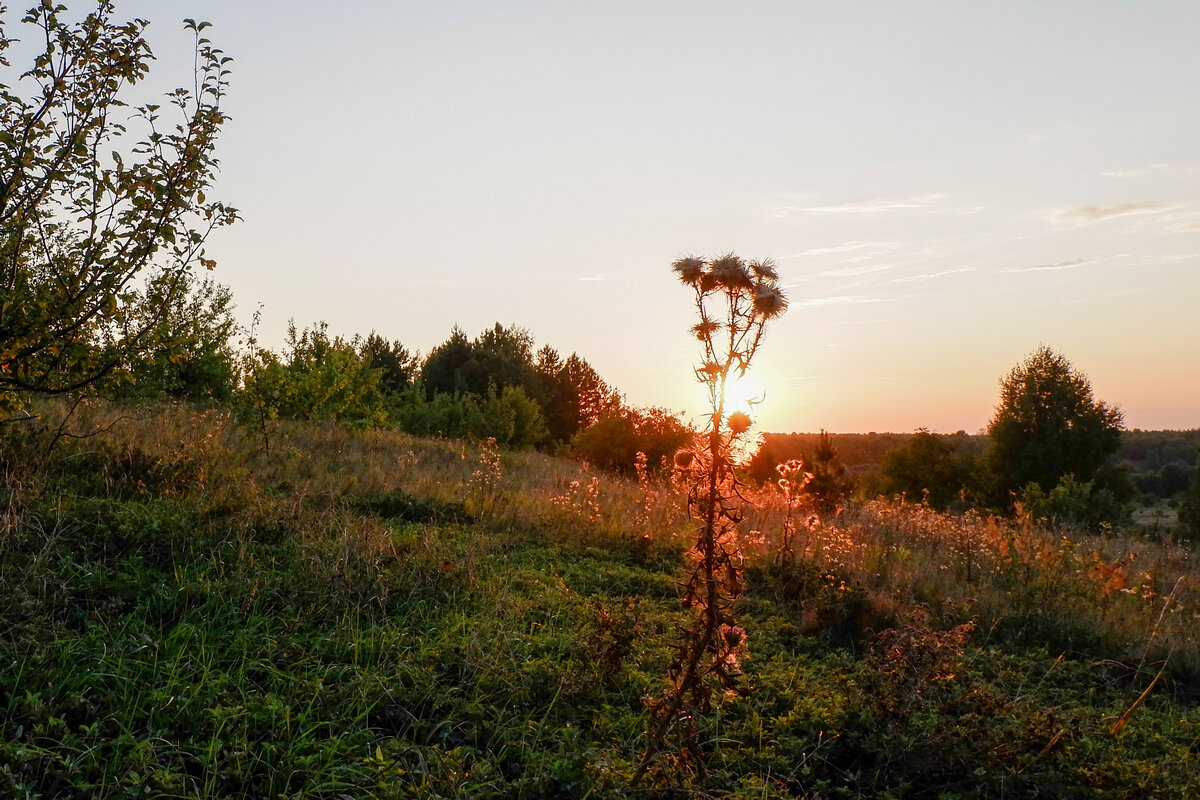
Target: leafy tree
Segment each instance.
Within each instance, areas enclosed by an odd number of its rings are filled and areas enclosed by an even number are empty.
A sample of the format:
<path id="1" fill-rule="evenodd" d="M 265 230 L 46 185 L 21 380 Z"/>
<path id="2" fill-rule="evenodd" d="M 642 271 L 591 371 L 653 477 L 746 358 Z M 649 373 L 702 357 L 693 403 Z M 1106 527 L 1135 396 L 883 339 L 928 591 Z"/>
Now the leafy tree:
<path id="1" fill-rule="evenodd" d="M 236 383 L 236 357 L 232 340 L 238 328 L 233 315 L 233 299 L 228 288 L 209 279 L 199 280 L 189 274 L 184 276 L 183 292 L 172 286 L 173 276 L 161 276 L 136 295 L 135 313 L 151 323 L 134 353 L 114 353 L 113 358 L 124 356 L 103 383 L 109 391 L 120 396 L 148 398 L 164 396 L 179 399 L 225 401 L 231 399 Z"/>
<path id="2" fill-rule="evenodd" d="M 497 393 L 493 388 L 480 406 L 482 424 L 473 434 L 480 439 L 493 438 L 500 444 L 514 448 L 532 447 L 542 443 L 549 435 L 540 406 L 526 394 L 524 388 L 517 386 L 509 386 Z"/>
<path id="3" fill-rule="evenodd" d="M 811 453 L 803 457 L 804 467 L 812 476 L 804 487 L 804 491 L 814 498 L 817 508 L 826 513 L 836 510 L 845 500 L 853 489 L 853 482 L 846 473 L 846 468 L 840 459 L 832 438 L 826 431 L 822 430 L 816 444 Z"/>
<path id="4" fill-rule="evenodd" d="M 1072 475 L 1080 485 L 1102 477 L 1102 469 L 1120 446 L 1123 417 L 1119 410 L 1095 399 L 1088 378 L 1075 370 L 1066 358 L 1043 345 L 1009 373 L 1002 383 L 1000 402 L 987 430 L 991 443 L 987 458 L 999 504 L 1007 504 L 1007 498 L 1021 492 L 1031 482 L 1047 493 L 1052 492 L 1065 475 Z"/>
<path id="5" fill-rule="evenodd" d="M 573 352 L 564 363 L 562 373 L 564 380 L 570 388 L 569 407 L 574 422 L 581 428 L 595 423 L 601 416 L 618 410 L 623 406 L 620 393 L 607 384 L 587 361 Z"/>
<path id="6" fill-rule="evenodd" d="M 379 389 L 380 371 L 372 368 L 360 354 L 358 341 L 329 336 L 326 322 L 298 331 L 293 321 L 289 323 L 287 344 L 282 356 L 261 348 L 256 352 L 245 376 L 243 398 L 248 408 L 269 419 L 286 418 L 313 420 L 338 420 L 363 424 L 377 424 L 384 421 L 382 398 Z"/>
<path id="7" fill-rule="evenodd" d="M 195 87 L 167 93 L 168 118 L 160 105 L 147 104 L 125 112 L 121 92 L 147 76 L 153 55 L 143 35 L 147 21 L 115 22 L 113 3 L 102 0 L 81 21 L 69 22 L 66 7 L 46 0 L 28 11 L 19 22 L 38 32 L 22 38 L 39 44 L 31 66 L 14 75 L 5 56 L 11 45 L 8 7 L 0 5 L 0 168 L 0 405 L 18 408 L 29 393 L 65 393 L 89 385 L 115 367 L 162 319 L 138 314 L 136 279 L 152 272 L 169 298 L 186 289 L 185 275 L 196 263 L 213 268 L 202 247 L 212 228 L 235 221 L 235 210 L 205 197 L 218 164 L 213 152 L 219 130 L 226 120 L 221 105 L 227 82 L 229 60 L 201 34 L 208 23 L 184 22 L 196 37 Z M 145 131 L 139 137 L 131 136 L 124 122 L 133 117 Z M 99 358 L 96 343 L 107 344 Z"/>
<path id="8" fill-rule="evenodd" d="M 439 393 L 429 397 L 422 386 L 418 384 L 411 387 L 401 395 L 392 414 L 393 421 L 403 430 L 416 436 L 466 438 L 484 427 L 478 402 L 474 395 Z"/>
<path id="9" fill-rule="evenodd" d="M 473 356 L 473 346 L 463 330 L 455 325 L 447 341 L 434 348 L 426 358 L 421 368 L 421 378 L 427 397 L 432 398 L 438 394 L 454 394 L 468 391 L 465 382 L 460 373 Z"/>
<path id="10" fill-rule="evenodd" d="M 879 494 L 893 495 L 902 494 L 912 501 L 926 503 L 935 509 L 944 510 L 961 497 L 962 490 L 970 488 L 974 480 L 970 459 L 959 456 L 947 439 L 922 429 L 904 446 L 884 454 L 880 468 L 880 479 L 875 489 Z"/>
<path id="11" fill-rule="evenodd" d="M 538 381 L 538 398 L 542 405 L 551 438 L 558 442 L 568 442 L 580 431 L 593 424 L 605 414 L 619 412 L 621 408 L 620 395 L 605 382 L 586 360 L 574 353 L 564 361 L 552 347 L 545 346 L 538 352 L 535 365 Z"/>
<path id="12" fill-rule="evenodd" d="M 1198 458 L 1196 468 L 1193 472 L 1190 485 L 1182 494 L 1178 510 L 1178 525 L 1177 530 L 1179 537 L 1193 542 L 1200 541 L 1200 458 Z"/>
<path id="13" fill-rule="evenodd" d="M 360 345 L 359 354 L 365 361 L 369 367 L 380 371 L 380 389 L 385 393 L 391 395 L 399 395 L 415 381 L 418 368 L 418 356 L 412 353 L 398 341 L 388 341 L 373 330 Z"/>
<path id="14" fill-rule="evenodd" d="M 542 444 L 548 435 L 541 408 L 521 387 L 507 387 L 497 392 L 494 387 L 483 397 L 469 393 L 463 394 L 439 393 L 429 398 L 418 384 L 400 394 L 391 410 L 392 420 L 406 432 L 416 435 L 479 439 L 494 438 L 498 444 L 513 448 L 525 448 Z"/>
<path id="15" fill-rule="evenodd" d="M 422 368 L 422 379 L 428 394 L 461 392 L 484 396 L 493 384 L 499 391 L 508 386 L 520 386 L 536 392 L 536 382 L 532 351 L 533 340 L 529 332 L 515 326 L 506 328 L 497 322 L 493 328 L 485 330 L 474 341 L 468 341 L 464 332 L 456 326 L 448 340 L 431 351 Z"/>
<path id="16" fill-rule="evenodd" d="M 634 474 L 637 453 L 644 453 L 651 467 L 661 464 L 664 457 L 670 465 L 676 452 L 690 443 L 694 435 L 693 431 L 670 412 L 659 408 L 636 409 L 622 408 L 607 412 L 587 428 L 576 434 L 571 443 L 572 454 L 603 469 L 624 474 Z"/>

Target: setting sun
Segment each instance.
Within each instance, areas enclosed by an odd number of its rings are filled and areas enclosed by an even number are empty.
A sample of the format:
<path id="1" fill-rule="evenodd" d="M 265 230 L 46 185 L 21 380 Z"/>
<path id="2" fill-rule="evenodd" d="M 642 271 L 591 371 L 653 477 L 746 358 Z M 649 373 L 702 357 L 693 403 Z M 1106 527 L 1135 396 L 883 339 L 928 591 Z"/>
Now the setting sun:
<path id="1" fill-rule="evenodd" d="M 731 377 L 726 386 L 726 400 L 725 409 L 727 414 L 738 412 L 751 413 L 754 407 L 764 399 L 765 393 L 760 383 L 748 374 L 741 377 Z"/>

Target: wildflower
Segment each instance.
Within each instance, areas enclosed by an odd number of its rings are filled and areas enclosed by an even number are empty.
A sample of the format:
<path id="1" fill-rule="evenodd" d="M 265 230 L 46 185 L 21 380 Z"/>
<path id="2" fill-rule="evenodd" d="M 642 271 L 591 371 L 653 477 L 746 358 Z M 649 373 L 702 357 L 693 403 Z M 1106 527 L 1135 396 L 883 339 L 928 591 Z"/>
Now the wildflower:
<path id="1" fill-rule="evenodd" d="M 735 625 L 723 625 L 721 629 L 721 634 L 726 644 L 731 648 L 736 648 L 740 646 L 744 640 L 746 635 L 742 627 Z"/>

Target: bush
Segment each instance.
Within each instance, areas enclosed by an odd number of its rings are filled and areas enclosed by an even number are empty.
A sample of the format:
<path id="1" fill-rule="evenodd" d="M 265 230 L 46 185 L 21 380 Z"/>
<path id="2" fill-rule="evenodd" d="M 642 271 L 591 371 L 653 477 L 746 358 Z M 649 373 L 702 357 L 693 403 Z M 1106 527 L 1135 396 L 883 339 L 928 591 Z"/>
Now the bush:
<path id="1" fill-rule="evenodd" d="M 938 510 L 944 510 L 960 499 L 962 492 L 973 486 L 974 480 L 971 459 L 958 455 L 945 437 L 937 436 L 921 429 L 905 447 L 889 451 L 883 456 L 876 493 L 889 496 L 904 495 L 909 501 L 925 503 Z"/>
<path id="2" fill-rule="evenodd" d="M 1023 510 L 1033 520 L 1044 521 L 1052 527 L 1071 526 L 1097 532 L 1105 527 L 1129 523 L 1130 519 L 1129 507 L 1117 497 L 1112 490 L 1098 487 L 1094 481 L 1079 482 L 1073 475 L 1066 475 L 1050 492 L 1046 492 L 1036 483 L 1030 482 L 1021 493 L 1019 502 Z"/>
<path id="3" fill-rule="evenodd" d="M 572 454 L 603 469 L 624 474 L 633 474 L 638 452 L 644 453 L 650 466 L 657 466 L 665 460 L 670 464 L 675 453 L 691 442 L 693 432 L 675 416 L 660 408 L 632 409 L 625 408 L 607 413 L 572 439 L 571 448 Z"/>
<path id="4" fill-rule="evenodd" d="M 357 342 L 329 336 L 326 323 L 322 322 L 309 329 L 297 332 L 294 322 L 290 322 L 286 349 L 281 356 L 267 350 L 258 349 L 248 358 L 241 396 L 243 410 L 267 419 L 284 418 L 311 420 L 334 420 L 362 424 L 381 424 L 385 419 L 382 394 L 379 389 L 380 371 L 372 368 L 360 353 Z"/>
<path id="5" fill-rule="evenodd" d="M 1191 483 L 1187 490 L 1182 494 L 1178 510 L 1178 526 L 1177 531 L 1180 538 L 1191 541 L 1200 541 L 1200 462 L 1198 462 L 1198 468 L 1194 471 Z"/>

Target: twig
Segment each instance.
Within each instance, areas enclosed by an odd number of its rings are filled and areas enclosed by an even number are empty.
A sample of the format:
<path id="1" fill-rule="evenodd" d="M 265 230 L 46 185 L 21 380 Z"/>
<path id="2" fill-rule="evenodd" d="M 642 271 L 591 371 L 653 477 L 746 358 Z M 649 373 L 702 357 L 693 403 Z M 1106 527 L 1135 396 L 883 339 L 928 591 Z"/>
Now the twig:
<path id="1" fill-rule="evenodd" d="M 1162 676 L 1170 657 L 1170 653 L 1158 673 L 1149 685 L 1137 699 L 1114 725 L 1110 731 L 1110 735 L 1115 735 L 1123 728 L 1131 714 L 1145 699 L 1155 687 Z"/>

